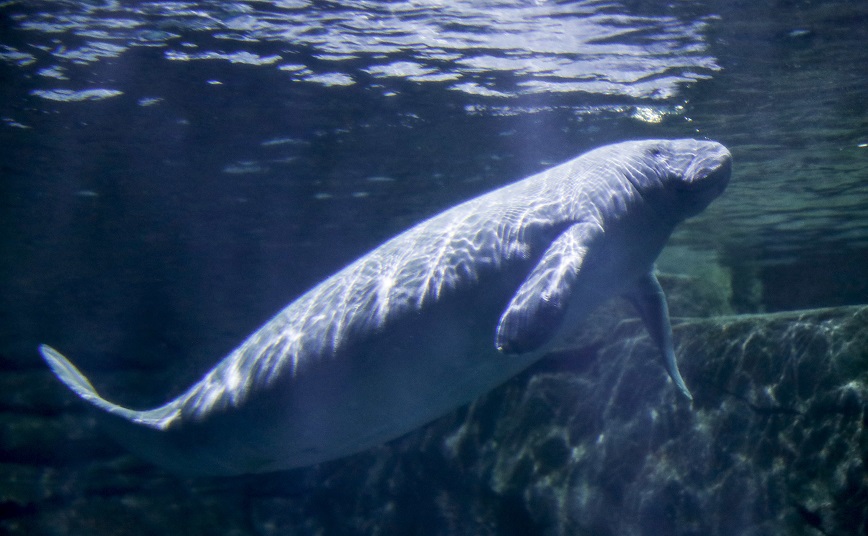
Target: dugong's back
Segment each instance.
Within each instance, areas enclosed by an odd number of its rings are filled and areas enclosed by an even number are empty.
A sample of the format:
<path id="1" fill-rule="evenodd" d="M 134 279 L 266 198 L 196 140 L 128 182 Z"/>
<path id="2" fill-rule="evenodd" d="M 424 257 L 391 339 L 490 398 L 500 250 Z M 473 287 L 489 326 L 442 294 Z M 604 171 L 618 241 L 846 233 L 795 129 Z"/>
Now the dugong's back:
<path id="1" fill-rule="evenodd" d="M 714 142 L 652 140 L 607 146 L 536 175 L 457 206 L 406 231 L 319 284 L 275 316 L 180 397 L 157 409 L 141 411 L 127 409 L 102 399 L 87 380 L 66 358 L 45 345 L 41 353 L 58 376 L 82 397 L 109 414 L 110 425 L 124 428 L 117 438 L 144 456 L 179 472 L 197 474 L 231 474 L 270 471 L 312 464 L 356 452 L 403 434 L 491 389 L 541 357 L 602 300 L 626 291 L 631 282 L 649 273 L 653 262 L 675 224 L 701 209 L 722 190 L 729 175 L 729 152 Z M 494 342 L 514 336 L 533 345 L 506 345 L 522 350 L 507 356 Z M 545 337 L 527 337 L 521 330 L 545 333 Z M 585 254 L 595 262 L 580 264 Z M 673 216 L 659 220 L 660 212 Z"/>

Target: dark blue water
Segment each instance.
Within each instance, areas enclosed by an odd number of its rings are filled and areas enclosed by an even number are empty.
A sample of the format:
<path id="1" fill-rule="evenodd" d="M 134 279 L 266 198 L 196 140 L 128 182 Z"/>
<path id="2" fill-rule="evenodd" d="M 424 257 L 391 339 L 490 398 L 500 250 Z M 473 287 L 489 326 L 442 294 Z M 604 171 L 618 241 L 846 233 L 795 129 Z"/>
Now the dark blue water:
<path id="1" fill-rule="evenodd" d="M 49 340 L 96 353 L 94 342 L 124 353 L 160 342 L 171 348 L 201 347 L 205 355 L 218 355 L 294 296 L 396 232 L 448 206 L 605 143 L 629 138 L 695 136 L 724 141 L 736 156 L 735 176 L 726 196 L 674 235 L 672 244 L 711 255 L 736 273 L 777 281 L 785 274 L 799 290 L 797 300 L 771 285 L 762 297 L 746 299 L 745 309 L 768 310 L 865 302 L 868 237 L 866 162 L 866 10 L 862 2 L 791 3 L 583 2 L 562 3 L 456 2 L 439 7 L 417 2 L 256 3 L 6 2 L 2 8 L 0 143 L 3 147 L 2 274 L 3 347 L 29 353 L 35 340 Z M 822 267 L 816 292 L 800 288 L 819 278 L 799 279 L 807 264 Z"/>
<path id="2" fill-rule="evenodd" d="M 737 313 L 868 303 L 868 5 L 863 1 L 793 2 L 620 2 L 402 1 L 138 2 L 109 0 L 86 2 L 0 2 L 0 354 L 10 367 L 38 367 L 37 342 L 56 344 L 89 370 L 138 367 L 166 371 L 177 393 L 271 315 L 315 283 L 399 231 L 447 207 L 604 144 L 631 138 L 696 137 L 718 140 L 730 148 L 736 161 L 729 191 L 706 212 L 679 228 L 661 262 L 667 271 L 693 273 L 697 264 L 712 263 L 730 277 Z M 169 395 L 142 387 L 141 396 L 156 403 Z"/>

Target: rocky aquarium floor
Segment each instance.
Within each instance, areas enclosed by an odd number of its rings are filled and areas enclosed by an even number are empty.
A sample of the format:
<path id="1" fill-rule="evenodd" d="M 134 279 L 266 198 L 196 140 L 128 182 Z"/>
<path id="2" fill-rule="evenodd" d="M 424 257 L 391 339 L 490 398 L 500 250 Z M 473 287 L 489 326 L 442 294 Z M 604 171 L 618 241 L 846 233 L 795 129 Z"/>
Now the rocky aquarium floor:
<path id="1" fill-rule="evenodd" d="M 683 374 L 695 397 L 692 407 L 673 389 L 637 321 L 613 322 L 473 403 L 399 440 L 352 458 L 285 473 L 229 479 L 180 480 L 128 455 L 99 432 L 88 413 L 43 369 L 8 370 L 0 376 L 0 533 L 69 535 L 210 534 L 247 535 L 305 534 L 560 535 L 846 535 L 868 534 L 868 432 L 868 306 L 677 321 L 675 336 Z"/>

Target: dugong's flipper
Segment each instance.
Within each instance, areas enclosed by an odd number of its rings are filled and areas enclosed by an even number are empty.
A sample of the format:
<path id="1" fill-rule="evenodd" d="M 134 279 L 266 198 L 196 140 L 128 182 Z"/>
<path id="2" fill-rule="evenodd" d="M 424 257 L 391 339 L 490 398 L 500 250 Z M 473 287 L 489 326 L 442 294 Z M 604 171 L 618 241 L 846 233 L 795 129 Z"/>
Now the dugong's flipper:
<path id="1" fill-rule="evenodd" d="M 546 342 L 561 323 L 566 312 L 572 290 L 589 248 L 595 237 L 602 235 L 602 230 L 597 223 L 582 222 L 569 227 L 550 246 L 517 291 L 500 319 L 496 334 L 496 347 L 503 353 L 522 353 L 536 350 Z"/>
<path id="2" fill-rule="evenodd" d="M 665 369 L 682 394 L 689 400 L 694 399 L 681 376 L 676 361 L 672 339 L 672 331 L 665 294 L 659 282 L 653 272 L 649 272 L 638 280 L 635 286 L 626 296 L 638 310 L 646 328 L 649 334 L 660 350 L 663 363 Z"/>
<path id="3" fill-rule="evenodd" d="M 565 316 L 571 293 L 584 263 L 596 239 L 604 233 L 597 223 L 583 222 L 571 226 L 558 237 L 547 250 L 518 290 L 501 317 L 496 334 L 496 346 L 501 352 L 513 354 L 537 350 L 550 338 Z M 650 336 L 659 349 L 664 368 L 680 391 L 689 400 L 693 399 L 677 367 L 672 339 L 671 326 L 665 294 L 653 272 L 649 272 L 638 279 L 633 286 L 625 295 L 636 307 Z"/>
<path id="4" fill-rule="evenodd" d="M 107 412 L 135 423 L 158 429 L 165 429 L 172 420 L 180 413 L 174 402 L 151 410 L 143 411 L 132 410 L 112 403 L 102 398 L 83 374 L 64 356 L 49 346 L 42 344 L 39 348 L 41 354 L 58 378 L 83 399 Z"/>

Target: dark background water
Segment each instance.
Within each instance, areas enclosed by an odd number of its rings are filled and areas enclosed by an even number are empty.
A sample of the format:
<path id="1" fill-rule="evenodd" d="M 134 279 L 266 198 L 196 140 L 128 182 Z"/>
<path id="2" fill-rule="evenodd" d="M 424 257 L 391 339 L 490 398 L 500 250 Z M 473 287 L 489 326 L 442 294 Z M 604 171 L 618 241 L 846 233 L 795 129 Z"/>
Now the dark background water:
<path id="1" fill-rule="evenodd" d="M 393 234 L 449 206 L 609 142 L 646 137 L 698 137 L 719 140 L 732 150 L 736 164 L 730 189 L 718 202 L 677 231 L 663 260 L 666 270 L 690 272 L 709 262 L 730 273 L 737 310 L 751 312 L 868 303 L 868 5 L 863 1 L 717 1 L 697 2 L 453 2 L 443 5 L 421 2 L 2 2 L 0 11 L 0 354 L 8 367 L 42 367 L 35 349 L 40 341 L 57 346 L 90 372 L 133 367 L 167 370 L 176 393 L 294 297 Z M 156 402 L 168 396 L 164 386 L 144 393 Z"/>

